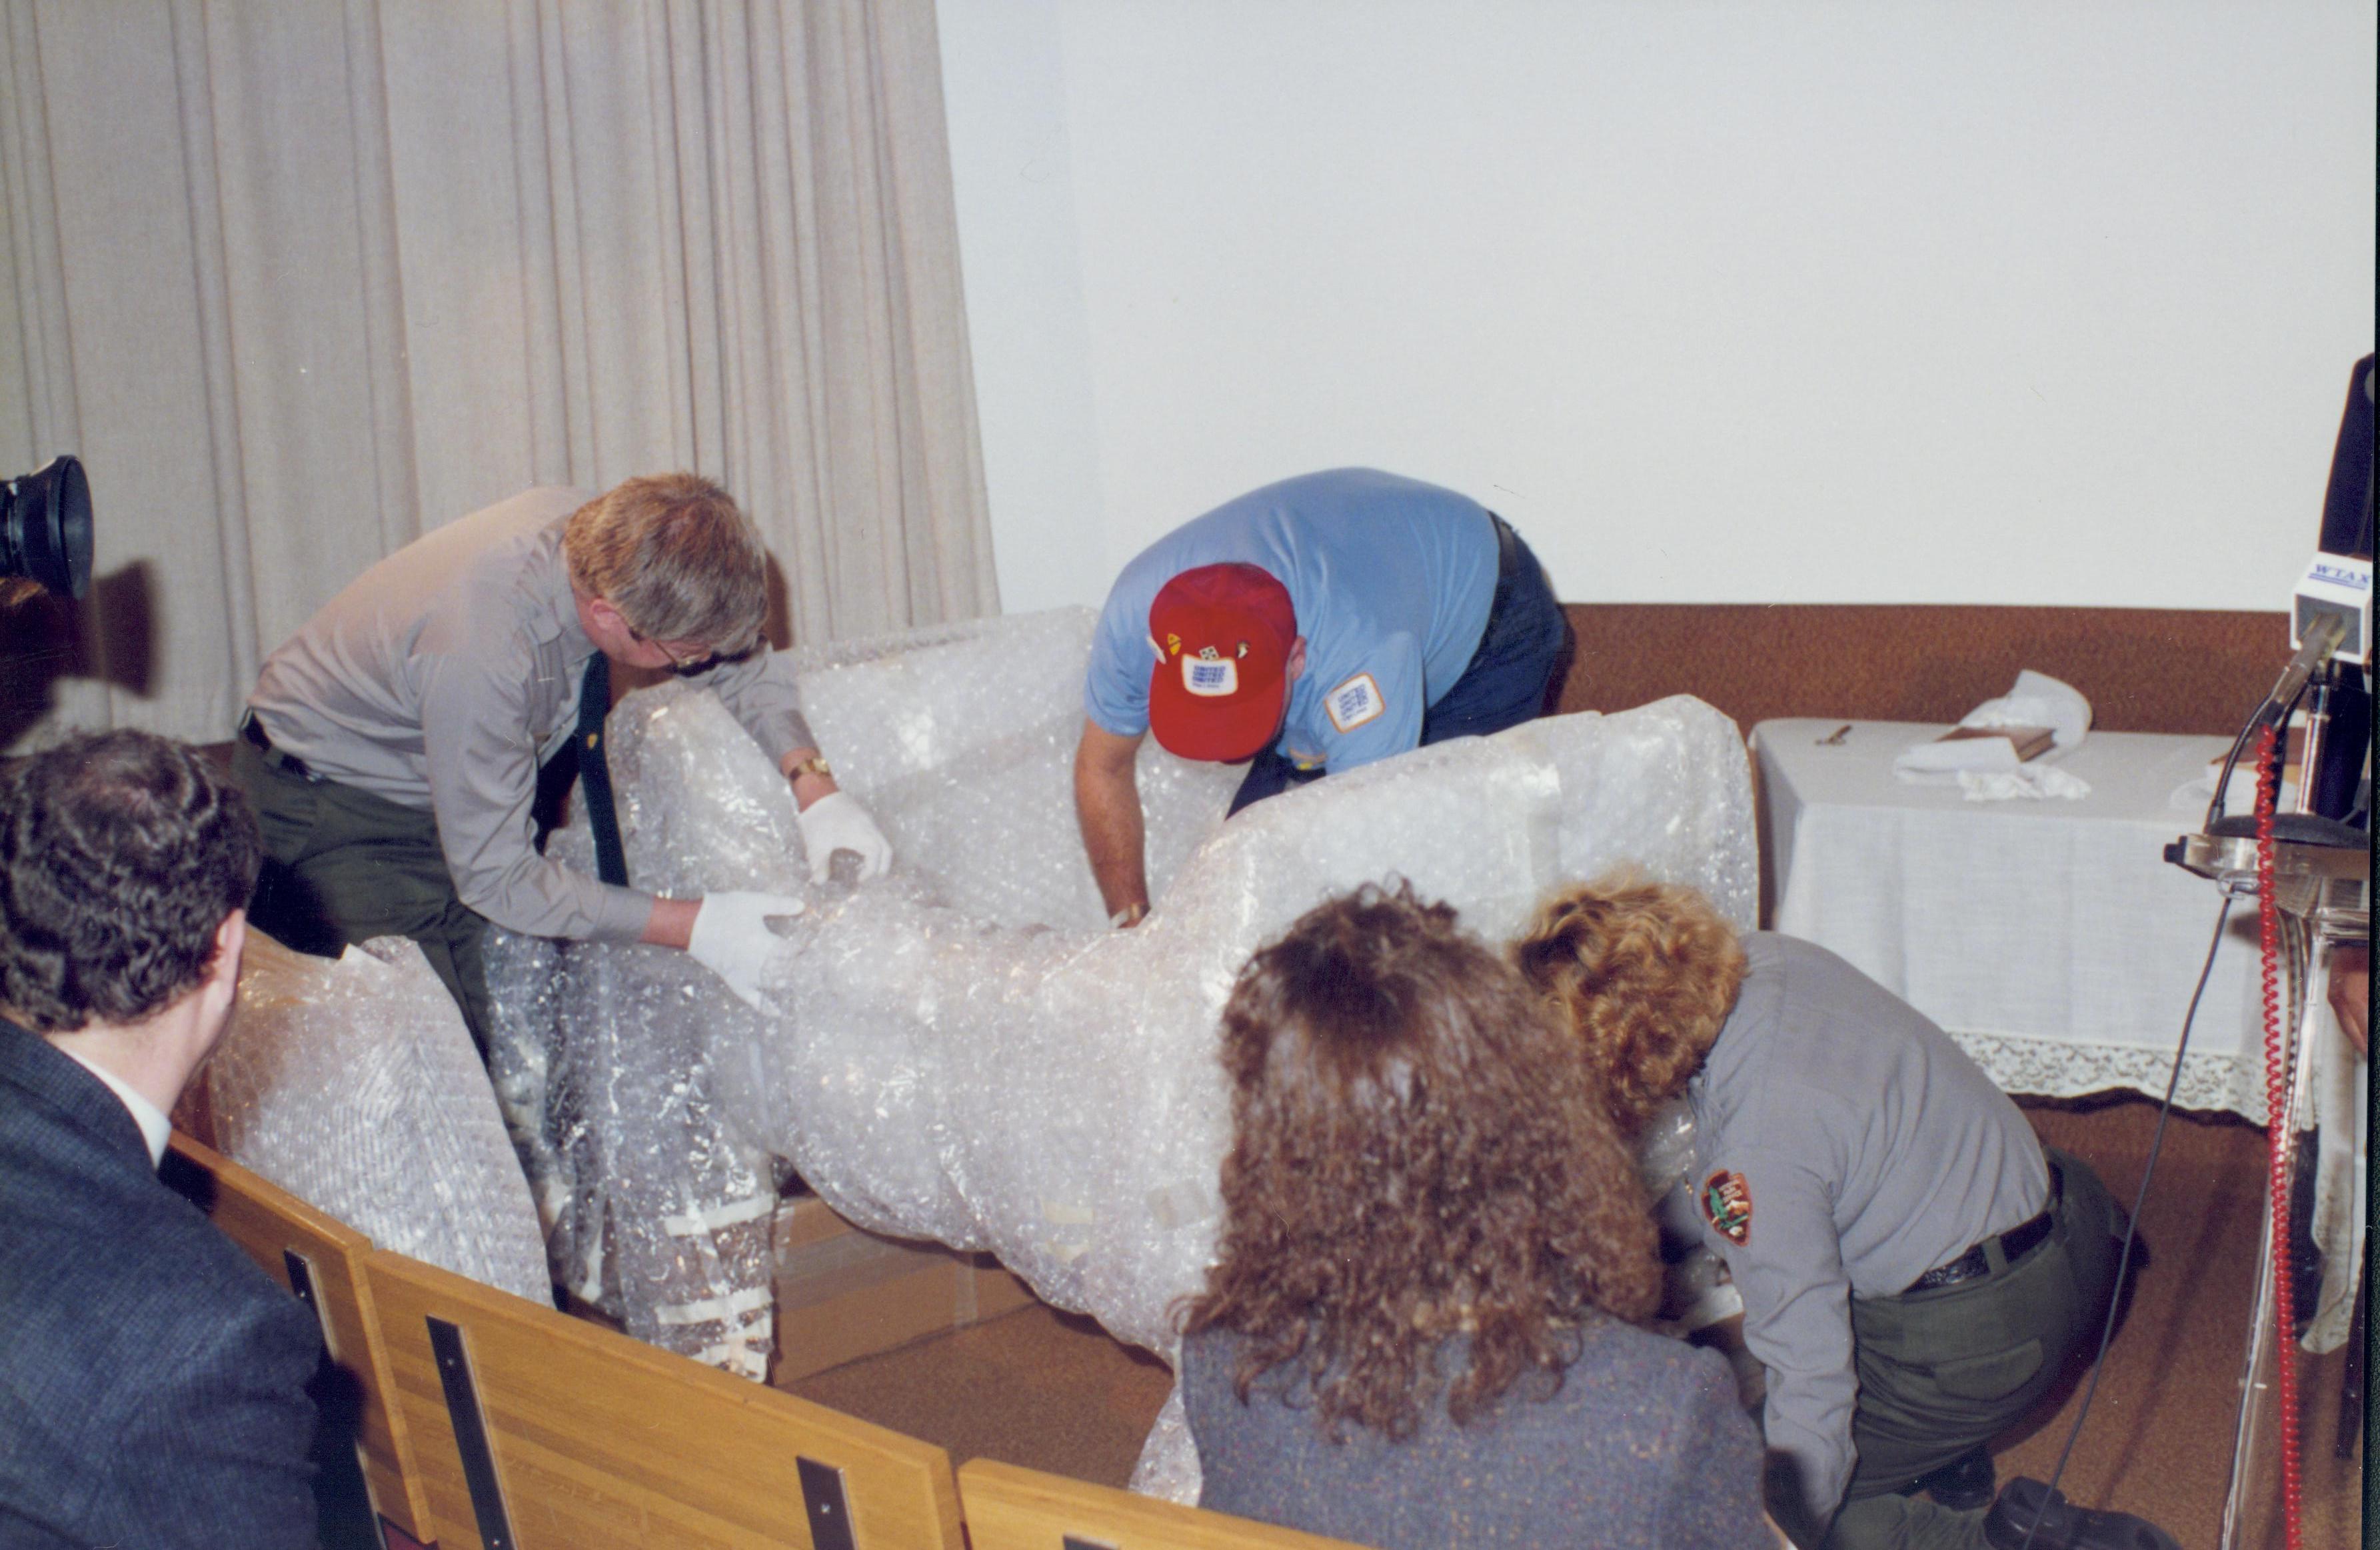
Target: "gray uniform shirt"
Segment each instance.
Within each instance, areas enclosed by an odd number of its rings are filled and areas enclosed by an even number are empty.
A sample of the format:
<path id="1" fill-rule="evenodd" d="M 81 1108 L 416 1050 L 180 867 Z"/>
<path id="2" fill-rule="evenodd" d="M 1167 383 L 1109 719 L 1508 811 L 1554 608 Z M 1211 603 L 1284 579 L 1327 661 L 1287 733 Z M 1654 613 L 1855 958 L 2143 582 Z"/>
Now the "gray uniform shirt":
<path id="1" fill-rule="evenodd" d="M 499 924 L 528 934 L 610 941 L 637 940 L 651 909 L 650 897 L 568 869 L 535 851 L 531 813 L 538 767 L 573 731 L 583 670 L 596 650 L 579 623 L 562 549 L 564 523 L 594 492 L 542 486 L 443 526 L 370 568 L 267 659 L 249 704 L 274 744 L 321 776 L 435 815 L 443 851 L 461 901 Z M 768 671 L 768 647 L 701 676 L 772 760 L 813 745 L 789 678 Z"/>
<path id="2" fill-rule="evenodd" d="M 1831 952 L 1795 939 L 1761 932 L 1745 938 L 1748 970 L 1737 1002 L 1687 1095 L 1694 1115 L 1696 1169 L 1689 1179 L 1706 1236 L 1726 1261 L 1744 1302 L 1744 1341 L 1767 1369 L 1766 1445 L 1794 1462 L 1812 1522 L 1827 1523 L 1840 1502 L 1856 1459 L 1851 1428 L 1856 1397 L 1850 1299 L 1893 1297 L 1922 1275 L 2039 1213 L 2049 1198 L 2046 1159 L 2021 1111 L 1937 1026 Z"/>

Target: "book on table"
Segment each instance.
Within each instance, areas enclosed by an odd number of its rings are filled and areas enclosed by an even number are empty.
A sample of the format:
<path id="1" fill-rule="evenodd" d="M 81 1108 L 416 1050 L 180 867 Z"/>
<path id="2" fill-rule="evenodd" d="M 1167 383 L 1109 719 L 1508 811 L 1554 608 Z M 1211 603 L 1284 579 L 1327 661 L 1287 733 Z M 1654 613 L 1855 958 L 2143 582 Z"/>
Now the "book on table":
<path id="1" fill-rule="evenodd" d="M 2012 746 L 2020 762 L 2029 761 L 2048 751 L 2054 744 L 2054 731 L 2045 726 L 1956 726 L 1936 740 L 1945 742 L 1986 738 L 2005 738 Z"/>

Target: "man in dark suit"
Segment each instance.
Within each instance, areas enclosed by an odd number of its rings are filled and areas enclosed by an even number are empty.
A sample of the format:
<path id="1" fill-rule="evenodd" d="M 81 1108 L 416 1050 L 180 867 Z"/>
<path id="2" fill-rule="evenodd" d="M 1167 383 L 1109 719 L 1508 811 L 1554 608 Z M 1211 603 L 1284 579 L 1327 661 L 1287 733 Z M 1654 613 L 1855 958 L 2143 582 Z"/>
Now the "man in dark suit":
<path id="1" fill-rule="evenodd" d="M 0 772 L 0 1546 L 238 1547 L 271 1550 L 316 1544 L 308 1450 L 314 1417 L 304 1389 L 322 1349 L 316 1321 L 155 1175 L 175 1099 L 214 1046 L 231 1010 L 261 844 L 245 801 L 183 747 L 140 732 L 119 731 L 75 738 Z"/>

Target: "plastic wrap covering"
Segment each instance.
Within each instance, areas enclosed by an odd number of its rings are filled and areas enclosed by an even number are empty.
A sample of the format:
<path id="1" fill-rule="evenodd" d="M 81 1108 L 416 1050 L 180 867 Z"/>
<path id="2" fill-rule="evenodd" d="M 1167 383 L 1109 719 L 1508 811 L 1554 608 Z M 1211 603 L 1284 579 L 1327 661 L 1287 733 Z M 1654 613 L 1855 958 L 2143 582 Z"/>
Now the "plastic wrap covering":
<path id="1" fill-rule="evenodd" d="M 400 937 L 378 938 L 335 960 L 296 954 L 259 934 L 250 934 L 235 1019 L 205 1072 L 217 1144 L 225 1154 L 391 1250 L 541 1302 L 551 1296 L 537 1216 L 477 1055 L 455 1004 L 415 945 Z"/>
<path id="2" fill-rule="evenodd" d="M 487 970 L 496 1013 L 489 1067 L 539 1197 L 555 1279 L 616 1317 L 633 1336 L 756 1380 L 765 1378 L 774 1326 L 771 1225 L 777 1190 L 772 1159 L 727 1131 L 712 1092 L 709 1045 L 756 1019 L 686 953 L 653 946 L 566 944 L 491 930 Z M 688 897 L 728 886 L 795 892 L 807 883 L 788 786 L 709 693 L 687 693 L 616 722 L 639 733 L 612 743 L 610 755 L 630 878 L 646 889 Z M 591 840 L 581 827 L 552 836 L 548 853 L 591 873 Z M 723 735 L 741 756 L 705 769 L 686 763 L 711 758 Z M 674 726 L 691 715 L 704 729 L 689 736 Z"/>
<path id="3" fill-rule="evenodd" d="M 770 887 L 809 899 L 771 975 L 770 1015 L 754 1014 L 682 958 L 637 949 L 572 947 L 558 982 L 565 1044 L 607 1038 L 622 1060 L 666 1051 L 689 1107 L 712 1080 L 728 1126 L 754 1148 L 788 1158 L 833 1209 L 869 1229 L 993 1252 L 1050 1303 L 1091 1313 L 1122 1339 L 1171 1354 L 1170 1305 L 1199 1286 L 1217 1227 L 1216 1180 L 1230 1126 L 1213 1031 L 1233 976 L 1254 948 L 1330 893 L 1394 875 L 1457 906 L 1469 928 L 1492 941 L 1515 934 L 1545 891 L 1621 860 L 1703 888 L 1740 924 L 1750 926 L 1757 895 L 1748 763 L 1732 724 L 1698 702 L 1678 699 L 1618 716 L 1572 716 L 1427 749 L 1295 790 L 1219 823 L 1238 771 L 1177 762 L 1146 743 L 1140 769 L 1156 912 L 1135 932 L 1108 931 L 1075 828 L 1070 775 L 1091 616 L 1074 610 L 935 632 L 795 661 L 806 711 L 844 786 L 867 804 L 897 849 L 894 876 L 875 885 L 809 886 L 785 785 L 710 695 L 674 682 L 624 701 L 609 730 L 632 873 L 639 885 L 688 894 L 717 886 Z M 597 1130 L 647 1120 L 606 1092 L 575 1120 Z M 572 959 L 603 958 L 619 978 L 601 995 L 575 984 Z M 611 1178 L 615 1239 L 630 1208 L 615 1169 L 589 1175 L 579 1141 L 577 1178 Z M 682 1169 L 657 1137 L 637 1166 Z M 1153 1447 L 1143 1478 L 1182 1477 Z M 581 1065 L 581 1084 L 603 1092 L 601 1059 Z M 693 1148 L 698 1173 L 722 1140 Z"/>
<path id="4" fill-rule="evenodd" d="M 1186 1418 L 1186 1406 L 1181 1384 L 1177 1380 L 1153 1423 L 1127 1485 L 1139 1494 L 1190 1506 L 1197 1505 L 1203 1483 L 1202 1464 Z"/>
<path id="5" fill-rule="evenodd" d="M 1107 914 L 1082 851 L 1074 802 L 1071 764 L 1084 723 L 1083 681 L 1096 615 L 1087 609 L 1063 610 L 954 626 L 793 653 L 784 665 L 795 674 L 807 718 L 846 789 L 860 797 L 891 841 L 903 868 L 941 902 L 987 923 L 1087 932 L 1107 929 Z M 1150 738 L 1142 748 L 1136 780 L 1146 817 L 1146 861 L 1152 897 L 1159 897 L 1196 847 L 1218 826 L 1246 768 L 1185 762 L 1165 755 Z"/>

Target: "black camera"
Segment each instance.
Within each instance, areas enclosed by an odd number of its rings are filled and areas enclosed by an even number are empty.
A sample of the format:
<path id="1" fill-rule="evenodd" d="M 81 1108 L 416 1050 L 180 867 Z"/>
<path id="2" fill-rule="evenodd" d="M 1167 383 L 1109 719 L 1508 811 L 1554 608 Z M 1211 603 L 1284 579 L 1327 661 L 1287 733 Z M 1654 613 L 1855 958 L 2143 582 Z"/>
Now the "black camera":
<path id="1" fill-rule="evenodd" d="M 53 592 L 79 600 L 88 592 L 92 557 L 92 510 L 87 477 L 79 459 L 67 454 L 55 458 L 42 469 L 0 484 L 0 581 L 20 576 Z"/>

